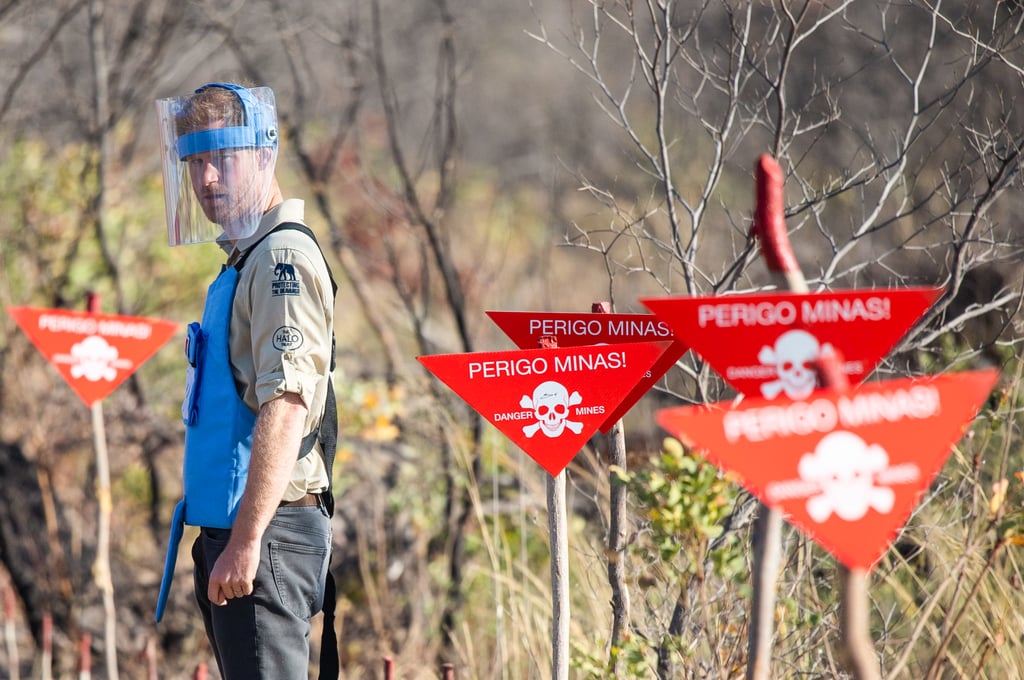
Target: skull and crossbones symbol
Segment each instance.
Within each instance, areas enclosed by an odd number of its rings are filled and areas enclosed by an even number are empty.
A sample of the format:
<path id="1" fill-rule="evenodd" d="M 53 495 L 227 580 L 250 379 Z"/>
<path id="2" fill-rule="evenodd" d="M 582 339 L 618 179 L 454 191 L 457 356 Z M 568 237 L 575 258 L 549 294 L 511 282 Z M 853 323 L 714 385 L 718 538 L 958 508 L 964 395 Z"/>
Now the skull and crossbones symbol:
<path id="1" fill-rule="evenodd" d="M 72 346 L 70 356 L 73 363 L 70 369 L 71 376 L 76 379 L 84 377 L 88 381 L 96 382 L 101 380 L 112 381 L 117 377 L 116 365 L 124 362 L 118 362 L 118 352 L 116 348 L 107 343 L 102 336 L 90 336 Z"/>
<path id="2" fill-rule="evenodd" d="M 820 353 L 833 351 L 830 344 L 819 345 L 818 340 L 808 332 L 801 330 L 792 330 L 786 332 L 777 339 L 773 347 L 764 345 L 758 355 L 758 360 L 763 364 L 775 367 L 778 379 L 761 384 L 761 394 L 768 399 L 773 399 L 783 392 L 791 399 L 804 399 L 814 390 L 817 380 L 814 364 Z"/>
<path id="3" fill-rule="evenodd" d="M 869 445 L 857 435 L 844 431 L 835 431 L 825 436 L 816 447 L 814 452 L 803 455 L 798 466 L 798 473 L 803 480 L 817 483 L 821 489 L 821 493 L 808 498 L 806 508 L 809 515 L 816 522 L 825 522 L 833 512 L 842 520 L 853 521 L 861 519 L 870 507 L 883 514 L 891 511 L 894 503 L 894 493 L 891 488 L 875 486 L 874 477 L 888 468 L 889 460 L 887 452 L 880 446 L 875 444 Z"/>
<path id="4" fill-rule="evenodd" d="M 528 437 L 533 437 L 539 430 L 552 439 L 561 436 L 566 428 L 578 435 L 582 430 L 584 424 L 568 420 L 569 408 L 582 403 L 582 398 L 576 390 L 570 394 L 564 386 L 554 381 L 546 381 L 537 386 L 533 392 L 533 396 L 523 395 L 519 405 L 523 408 L 533 410 L 537 422 L 523 427 L 524 434 Z"/>

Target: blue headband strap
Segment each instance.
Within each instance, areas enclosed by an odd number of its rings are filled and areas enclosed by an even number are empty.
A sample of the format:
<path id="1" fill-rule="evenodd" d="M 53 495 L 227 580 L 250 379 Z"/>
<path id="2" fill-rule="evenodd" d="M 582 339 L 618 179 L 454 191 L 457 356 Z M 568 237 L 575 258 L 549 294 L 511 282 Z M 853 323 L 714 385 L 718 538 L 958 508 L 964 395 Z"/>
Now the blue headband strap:
<path id="1" fill-rule="evenodd" d="M 187 133 L 177 139 L 177 148 L 179 159 L 195 154 L 218 150 L 237 148 L 251 148 L 257 146 L 253 129 L 246 127 L 231 127 L 227 128 L 215 128 Z"/>
<path id="2" fill-rule="evenodd" d="M 217 150 L 236 148 L 275 147 L 277 142 L 277 130 L 264 121 L 263 112 L 267 107 L 256 100 L 248 89 L 234 84 L 226 83 L 212 83 L 199 88 L 194 92 L 199 93 L 211 87 L 218 87 L 232 91 L 238 97 L 243 108 L 244 124 L 240 126 L 207 129 L 183 134 L 177 140 L 176 144 L 179 159 L 183 159 L 189 155 Z"/>

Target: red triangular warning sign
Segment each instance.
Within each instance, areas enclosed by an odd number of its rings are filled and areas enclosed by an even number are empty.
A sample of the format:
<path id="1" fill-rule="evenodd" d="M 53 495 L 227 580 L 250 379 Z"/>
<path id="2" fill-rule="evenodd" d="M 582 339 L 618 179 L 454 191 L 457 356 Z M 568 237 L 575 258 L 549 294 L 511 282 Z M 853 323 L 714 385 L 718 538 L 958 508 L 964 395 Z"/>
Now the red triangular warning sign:
<path id="1" fill-rule="evenodd" d="M 777 398 L 804 399 L 816 386 L 815 360 L 826 345 L 830 345 L 844 360 L 844 369 L 852 385 L 861 382 L 942 293 L 939 288 L 907 288 L 891 290 L 858 290 L 805 294 L 764 294 L 642 299 L 642 303 L 672 328 L 675 337 L 689 346 L 729 383 L 743 395 L 773 399 Z"/>
<path id="2" fill-rule="evenodd" d="M 32 342 L 61 375 L 87 406 L 104 399 L 171 338 L 178 326 L 171 322 L 139 317 L 96 314 L 69 310 L 26 307 L 9 307 L 8 311 Z"/>
<path id="3" fill-rule="evenodd" d="M 561 472 L 564 468 L 667 348 L 670 343 L 644 343 L 425 356 L 417 357 L 421 363 L 553 476 Z"/>
<path id="4" fill-rule="evenodd" d="M 665 322 L 650 314 L 530 312 L 516 311 L 487 311 L 486 313 L 505 334 L 521 349 L 536 348 L 541 337 L 555 337 L 557 347 L 568 347 L 650 341 L 667 341 L 671 343 L 651 369 L 637 384 L 623 400 L 621 404 L 609 414 L 599 429 L 606 434 L 687 351 L 687 346 L 673 337 L 672 331 Z"/>
<path id="5" fill-rule="evenodd" d="M 733 409 L 727 403 L 660 410 L 655 417 L 661 427 L 701 453 L 719 468 L 736 473 L 749 491 L 767 505 L 780 508 L 788 520 L 850 568 L 869 568 L 882 556 L 911 513 L 919 497 L 945 463 L 952 445 L 958 441 L 999 377 L 995 369 L 924 378 L 895 380 L 866 384 L 853 391 L 818 390 L 808 400 L 775 402 L 763 399 L 746 399 Z"/>

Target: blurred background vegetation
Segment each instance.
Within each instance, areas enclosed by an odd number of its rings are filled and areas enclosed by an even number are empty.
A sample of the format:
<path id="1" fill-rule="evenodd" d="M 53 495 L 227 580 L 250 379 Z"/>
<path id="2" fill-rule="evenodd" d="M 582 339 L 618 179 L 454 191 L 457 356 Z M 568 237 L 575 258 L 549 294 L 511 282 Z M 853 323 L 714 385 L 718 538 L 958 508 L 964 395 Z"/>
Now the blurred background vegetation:
<path id="1" fill-rule="evenodd" d="M 465 678 L 544 678 L 550 670 L 548 553 L 543 471 L 422 371 L 419 354 L 510 349 L 484 310 L 584 311 L 604 299 L 618 312 L 640 312 L 640 296 L 771 290 L 771 279 L 749 235 L 757 155 L 773 154 L 786 174 L 787 221 L 796 254 L 812 289 L 936 285 L 947 292 L 877 372 L 880 377 L 999 365 L 1005 379 L 872 576 L 872 632 L 884 677 L 1016 677 L 1024 667 L 1019 534 L 1022 503 L 1020 427 L 1021 179 L 1024 14 L 1018 2 L 760 2 L 424 0 L 237 0 L 229 3 L 159 0 L 4 0 L 0 13 L 0 304 L 83 309 L 87 292 L 100 293 L 104 312 L 191 322 L 222 259 L 216 247 L 167 248 L 153 102 L 212 81 L 236 80 L 275 89 L 283 138 L 278 168 L 285 194 L 302 199 L 342 287 L 337 304 L 340 441 L 333 571 L 339 580 L 339 628 L 345 677 L 375 677 L 388 656 L 399 678 L 429 678 L 446 662 Z M 650 413 L 659 406 L 729 398 L 731 391 L 695 356 L 687 355 L 624 421 L 629 465 L 609 470 L 604 437 L 595 438 L 569 467 L 573 677 L 736 677 L 744 675 L 750 567 L 750 500 L 737 484 L 655 430 Z M 77 640 L 86 632 L 102 657 L 102 607 L 91 569 L 96 553 L 96 475 L 89 413 L 6 314 L 0 329 L 0 583 L 15 595 L 16 644 L 0 649 L 0 668 L 17 654 L 25 677 L 38 667 L 44 612 L 55 620 L 55 675 L 73 678 Z M 180 495 L 182 374 L 177 337 L 104 402 L 114 491 L 112 566 L 118 613 L 117 655 L 125 677 L 141 677 L 154 657 L 162 677 L 189 677 L 198 662 L 212 662 L 192 601 L 186 549 L 164 623 L 152 622 L 171 509 Z M 786 531 L 776 621 L 776 677 L 840 677 L 835 562 L 798 533 Z M 631 602 L 629 625 L 613 645 L 607 561 L 611 486 L 625 488 L 629 515 L 622 561 Z"/>

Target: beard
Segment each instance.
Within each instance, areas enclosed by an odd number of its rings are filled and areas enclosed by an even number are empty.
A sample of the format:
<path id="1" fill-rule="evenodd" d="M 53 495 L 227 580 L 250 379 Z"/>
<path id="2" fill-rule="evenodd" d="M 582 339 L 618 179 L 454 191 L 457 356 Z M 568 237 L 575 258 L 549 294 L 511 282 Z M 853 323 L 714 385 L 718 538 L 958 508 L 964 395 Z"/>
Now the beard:
<path id="1" fill-rule="evenodd" d="M 226 237 L 232 240 L 244 238 L 255 232 L 269 199 L 269 191 L 255 183 L 234 191 L 218 185 L 203 190 L 199 203 L 207 219 L 222 228 Z"/>

